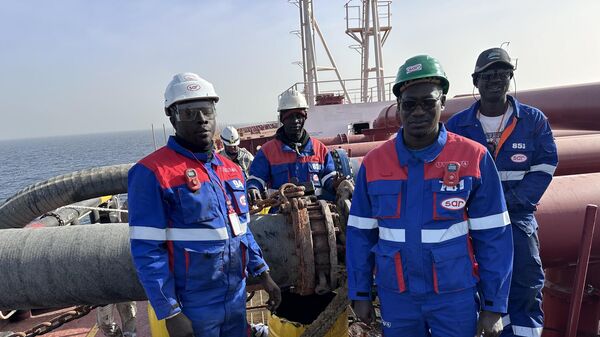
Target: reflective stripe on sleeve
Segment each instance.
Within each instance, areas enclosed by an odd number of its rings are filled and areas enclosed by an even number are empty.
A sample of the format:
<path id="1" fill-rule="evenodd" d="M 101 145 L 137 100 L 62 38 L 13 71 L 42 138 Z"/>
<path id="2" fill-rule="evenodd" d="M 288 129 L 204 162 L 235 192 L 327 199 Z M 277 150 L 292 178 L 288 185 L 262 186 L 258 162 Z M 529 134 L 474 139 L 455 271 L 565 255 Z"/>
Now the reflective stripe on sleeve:
<path id="1" fill-rule="evenodd" d="M 321 179 L 321 183 L 324 185 L 327 180 L 333 177 L 337 174 L 337 171 L 334 171 L 330 173 L 325 176 Z"/>
<path id="2" fill-rule="evenodd" d="M 471 218 L 468 220 L 469 224 L 469 230 L 484 230 L 494 228 L 502 227 L 511 224 L 509 215 L 507 211 L 506 211 L 502 213 L 479 218 Z"/>
<path id="3" fill-rule="evenodd" d="M 453 225 L 446 229 L 439 229 L 435 230 L 431 229 L 423 229 L 421 232 L 421 237 L 422 243 L 437 243 L 453 239 L 467 234 L 469 229 L 467 221 L 463 221 Z"/>
<path id="4" fill-rule="evenodd" d="M 396 242 L 404 242 L 406 241 L 405 236 L 405 230 L 403 229 L 394 229 L 382 227 L 379 227 L 379 238 L 384 240 Z"/>
<path id="5" fill-rule="evenodd" d="M 556 169 L 556 166 L 548 164 L 540 164 L 532 166 L 531 166 L 529 171 L 532 172 L 544 172 L 549 174 L 553 176 Z"/>
<path id="6" fill-rule="evenodd" d="M 378 227 L 378 223 L 377 219 L 363 217 L 353 216 L 355 215 L 350 215 L 348 219 L 347 225 L 353 227 L 360 229 L 374 229 Z"/>
<path id="7" fill-rule="evenodd" d="M 498 171 L 501 181 L 518 181 L 522 180 L 527 173 L 532 172 L 543 172 L 548 174 L 553 175 L 556 169 L 556 166 L 547 164 L 541 164 L 535 165 L 530 167 L 529 171 Z"/>
<path id="8" fill-rule="evenodd" d="M 525 175 L 528 171 L 499 171 L 500 180 L 503 181 L 513 181 L 518 180 L 516 181 L 522 180 Z"/>

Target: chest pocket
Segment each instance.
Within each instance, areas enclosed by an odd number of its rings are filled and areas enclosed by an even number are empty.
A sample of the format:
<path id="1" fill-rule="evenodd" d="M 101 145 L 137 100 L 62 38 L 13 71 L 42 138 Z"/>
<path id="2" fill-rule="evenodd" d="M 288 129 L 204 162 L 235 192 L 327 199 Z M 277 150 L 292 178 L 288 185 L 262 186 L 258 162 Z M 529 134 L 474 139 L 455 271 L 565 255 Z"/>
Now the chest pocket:
<path id="1" fill-rule="evenodd" d="M 472 177 L 462 177 L 457 185 L 453 187 L 443 185 L 441 178 L 433 180 L 431 185 L 433 196 L 433 220 L 453 220 L 465 218 L 466 206 L 467 200 L 472 187 Z"/>
<path id="2" fill-rule="evenodd" d="M 401 214 L 402 202 L 403 181 L 378 181 L 377 184 L 370 184 L 368 187 L 368 194 L 371 202 L 372 214 L 374 218 L 399 218 Z"/>
<path id="3" fill-rule="evenodd" d="M 497 158 L 496 161 L 499 167 L 499 171 L 506 170 L 511 170 L 509 171 L 529 169 L 535 152 L 535 147 L 534 142 L 530 139 L 520 139 L 516 140 L 511 140 L 506 142 L 501 149 L 499 156 L 504 158 Z"/>
<path id="4" fill-rule="evenodd" d="M 229 196 L 233 206 L 237 214 L 243 214 L 249 212 L 249 206 L 247 202 L 246 195 L 245 187 L 240 179 L 234 179 L 230 180 L 227 180 L 226 183 L 228 191 Z"/>
<path id="5" fill-rule="evenodd" d="M 184 223 L 188 224 L 209 221 L 219 216 L 217 196 L 213 187 L 209 182 L 202 182 L 199 191 L 194 192 L 185 186 L 183 186 L 177 189 L 177 194 L 182 211 Z"/>
<path id="6" fill-rule="evenodd" d="M 288 172 L 288 164 L 282 164 L 280 165 L 272 166 L 271 168 L 272 180 L 271 184 L 271 188 L 276 189 L 277 189 L 282 185 L 285 183 L 289 182 L 291 177 L 290 176 Z"/>

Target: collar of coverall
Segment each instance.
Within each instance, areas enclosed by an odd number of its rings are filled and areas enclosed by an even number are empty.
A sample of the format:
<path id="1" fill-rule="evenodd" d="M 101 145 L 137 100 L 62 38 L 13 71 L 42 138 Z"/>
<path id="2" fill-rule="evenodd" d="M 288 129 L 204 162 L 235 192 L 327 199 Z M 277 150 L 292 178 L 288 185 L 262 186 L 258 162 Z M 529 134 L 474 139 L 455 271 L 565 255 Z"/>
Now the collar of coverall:
<path id="1" fill-rule="evenodd" d="M 472 104 L 468 111 L 466 118 L 461 119 L 458 124 L 461 126 L 467 126 L 476 124 L 478 121 L 477 115 L 480 105 L 480 100 L 478 100 L 473 104 Z M 517 118 L 521 118 L 521 113 L 519 107 L 519 101 L 511 95 L 506 95 L 509 102 L 513 107 L 513 114 Z"/>
<path id="2" fill-rule="evenodd" d="M 419 151 L 419 156 L 422 161 L 429 163 L 436 159 L 441 152 L 447 140 L 447 132 L 445 127 L 443 123 L 439 123 L 439 131 L 438 136 L 435 142 L 423 149 L 424 151 Z M 414 158 L 414 151 L 412 152 L 408 149 L 404 143 L 403 138 L 403 128 L 401 128 L 398 133 L 395 144 L 397 154 L 399 161 L 402 166 L 406 166 L 411 158 Z"/>
<path id="3" fill-rule="evenodd" d="M 310 137 L 305 129 L 303 129 L 303 133 L 299 142 L 295 142 L 286 137 L 283 126 L 276 130 L 276 139 L 280 140 L 284 144 L 283 149 L 286 151 L 291 151 L 295 152 L 294 147 L 295 149 L 295 144 L 301 144 L 299 149 L 300 153 L 313 154 L 312 142 L 310 142 Z"/>
<path id="4" fill-rule="evenodd" d="M 198 160 L 202 162 L 206 162 L 209 161 L 209 154 L 210 156 L 210 162 L 214 165 L 220 166 L 224 164 L 221 161 L 218 157 L 214 155 L 214 149 L 210 152 L 193 152 L 184 147 L 177 142 L 175 136 L 170 136 L 168 140 L 167 147 L 176 152 L 190 159 L 194 160 Z"/>

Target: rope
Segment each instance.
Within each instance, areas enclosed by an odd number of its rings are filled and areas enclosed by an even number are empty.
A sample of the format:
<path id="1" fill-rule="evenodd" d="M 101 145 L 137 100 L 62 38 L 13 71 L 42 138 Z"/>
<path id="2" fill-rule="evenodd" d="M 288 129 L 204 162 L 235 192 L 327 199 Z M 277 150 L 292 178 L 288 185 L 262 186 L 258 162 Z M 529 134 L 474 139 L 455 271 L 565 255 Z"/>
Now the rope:
<path id="1" fill-rule="evenodd" d="M 321 314 L 317 318 L 313 323 L 312 322 L 300 337 L 316 337 L 325 336 L 337 320 L 340 315 L 346 312 L 349 302 L 347 295 L 347 288 L 345 284 L 336 290 L 336 295 Z"/>
<path id="2" fill-rule="evenodd" d="M 63 209 L 81 209 L 93 211 L 100 211 L 113 212 L 124 213 L 128 213 L 128 210 L 117 209 L 113 209 L 97 207 L 84 206 L 72 205 L 67 205 L 69 206 L 65 206 L 58 208 L 58 210 Z"/>

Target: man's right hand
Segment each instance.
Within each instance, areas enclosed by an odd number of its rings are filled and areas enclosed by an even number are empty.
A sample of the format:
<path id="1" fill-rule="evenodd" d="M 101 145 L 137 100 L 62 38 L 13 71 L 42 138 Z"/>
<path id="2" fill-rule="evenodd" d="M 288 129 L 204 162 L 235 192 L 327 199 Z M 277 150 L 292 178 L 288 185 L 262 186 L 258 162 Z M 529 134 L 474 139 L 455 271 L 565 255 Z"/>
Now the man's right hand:
<path id="1" fill-rule="evenodd" d="M 352 306 L 354 312 L 359 320 L 365 323 L 369 324 L 374 321 L 375 317 L 374 307 L 371 300 L 354 300 Z"/>
<path id="2" fill-rule="evenodd" d="M 190 319 L 181 312 L 173 317 L 166 319 L 166 327 L 170 337 L 194 337 L 194 333 L 192 323 Z"/>
<path id="3" fill-rule="evenodd" d="M 257 201 L 262 200 L 262 198 L 261 194 L 259 190 L 254 188 L 251 188 L 250 190 L 249 188 L 247 193 L 250 205 L 255 205 Z"/>

